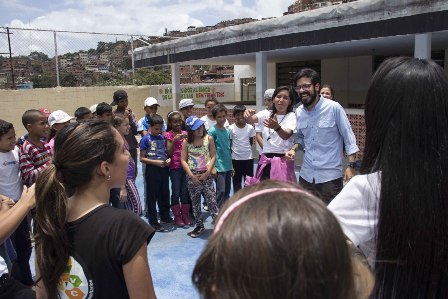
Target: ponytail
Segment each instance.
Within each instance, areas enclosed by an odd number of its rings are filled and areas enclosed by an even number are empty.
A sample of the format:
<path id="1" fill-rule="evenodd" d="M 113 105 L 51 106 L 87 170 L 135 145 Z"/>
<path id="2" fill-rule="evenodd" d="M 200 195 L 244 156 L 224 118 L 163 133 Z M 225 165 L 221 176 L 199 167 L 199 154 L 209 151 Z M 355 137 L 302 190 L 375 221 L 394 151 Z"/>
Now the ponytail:
<path id="1" fill-rule="evenodd" d="M 66 267 L 69 256 L 70 248 L 66 228 L 66 217 L 67 195 L 63 186 L 59 172 L 54 164 L 50 164 L 39 176 L 36 183 L 36 208 L 35 223 L 36 260 L 40 275 L 39 280 L 42 279 L 49 298 L 57 298 L 57 287 L 59 283 L 61 275 Z"/>
<path id="2" fill-rule="evenodd" d="M 92 120 L 88 122 L 69 124 L 57 132 L 55 139 L 55 148 L 53 162 L 39 176 L 36 183 L 36 226 L 35 233 L 37 266 L 40 271 L 40 276 L 46 289 L 49 298 L 58 298 L 57 289 L 61 276 L 66 268 L 71 249 L 66 228 L 67 203 L 68 199 L 76 190 L 90 183 L 96 168 L 102 161 L 113 162 L 117 146 L 115 138 L 116 132 L 108 122 Z"/>

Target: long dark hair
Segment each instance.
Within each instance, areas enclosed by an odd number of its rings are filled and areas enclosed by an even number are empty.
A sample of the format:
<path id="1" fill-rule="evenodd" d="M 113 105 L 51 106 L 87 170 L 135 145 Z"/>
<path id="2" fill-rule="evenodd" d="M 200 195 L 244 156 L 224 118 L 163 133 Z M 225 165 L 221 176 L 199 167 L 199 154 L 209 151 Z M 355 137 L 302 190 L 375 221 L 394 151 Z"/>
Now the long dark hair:
<path id="1" fill-rule="evenodd" d="M 70 251 L 70 247 L 66 229 L 66 222 L 67 190 L 75 190 L 86 185 L 91 181 L 95 169 L 102 161 L 113 162 L 116 146 L 114 130 L 110 124 L 102 121 L 91 121 L 87 122 L 70 124 L 59 131 L 55 138 L 55 150 L 53 161 L 39 176 L 36 183 L 36 226 L 35 233 L 37 265 L 41 276 L 37 279 L 42 279 L 49 298 L 57 298 L 57 287 L 61 275 L 66 267 Z"/>
<path id="2" fill-rule="evenodd" d="M 278 95 L 280 91 L 285 90 L 287 90 L 289 94 L 290 102 L 290 103 L 287 108 L 286 114 L 292 112 L 293 112 L 294 101 L 294 97 L 293 90 L 288 86 L 280 86 L 276 88 L 273 94 L 272 99 L 274 101 L 276 96 Z M 275 103 L 273 103 L 272 106 L 271 119 L 277 112 L 277 110 L 275 106 Z"/>
<path id="3" fill-rule="evenodd" d="M 378 209 L 378 224 L 376 236 L 377 248 L 375 270 L 376 286 L 373 294 L 377 298 L 448 298 L 448 119 L 448 77 L 444 70 L 433 61 L 404 57 L 387 59 L 378 69 L 372 79 L 366 100 L 366 143 L 362 168 L 363 173 L 381 172 L 381 188 Z"/>
<path id="4" fill-rule="evenodd" d="M 193 143 L 194 139 L 194 131 L 189 129 L 187 131 L 187 141 L 189 144 Z M 205 125 L 202 125 L 203 130 L 203 134 L 202 138 L 207 137 L 207 131 L 205 127 Z M 199 129 L 198 127 L 197 131 Z"/>
<path id="5" fill-rule="evenodd" d="M 197 262 L 192 275 L 193 282 L 201 295 L 206 299 L 232 298 L 236 299 L 263 298 L 267 299 L 282 298 L 338 298 L 343 299 L 354 298 L 355 292 L 352 263 L 344 235 L 336 219 L 316 197 L 302 192 L 275 192 L 256 196 L 232 211 L 224 221 L 221 229 L 211 236 L 207 245 Z M 218 222 L 230 205 L 247 195 L 263 189 L 280 188 L 297 188 L 297 186 L 287 183 L 275 181 L 264 181 L 257 185 L 242 189 L 228 201 L 220 212 Z"/>

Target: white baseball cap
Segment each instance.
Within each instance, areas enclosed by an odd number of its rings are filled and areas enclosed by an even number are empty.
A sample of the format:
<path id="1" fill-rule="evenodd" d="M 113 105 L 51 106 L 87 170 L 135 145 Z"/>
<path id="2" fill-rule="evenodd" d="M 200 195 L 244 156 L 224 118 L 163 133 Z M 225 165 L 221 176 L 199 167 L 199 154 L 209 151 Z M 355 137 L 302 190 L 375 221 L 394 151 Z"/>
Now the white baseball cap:
<path id="1" fill-rule="evenodd" d="M 156 105 L 161 106 L 158 103 L 157 99 L 156 99 L 152 97 L 149 97 L 145 99 L 144 103 L 144 107 L 150 107 L 154 105 Z"/>
<path id="2" fill-rule="evenodd" d="M 179 104 L 179 109 L 182 109 L 190 106 L 194 106 L 196 104 L 194 104 L 192 99 L 182 99 Z"/>
<path id="3" fill-rule="evenodd" d="M 267 89 L 264 94 L 264 99 L 267 100 L 271 100 L 274 93 L 275 89 Z"/>
<path id="4" fill-rule="evenodd" d="M 96 109 L 98 105 L 99 104 L 95 104 L 93 105 L 88 109 L 90 110 L 92 114 L 96 113 Z"/>
<path id="5" fill-rule="evenodd" d="M 48 120 L 48 121 L 50 128 L 55 124 L 58 123 L 64 123 L 69 121 L 73 119 L 73 117 L 72 117 L 65 112 L 61 110 L 56 110 L 49 115 Z"/>

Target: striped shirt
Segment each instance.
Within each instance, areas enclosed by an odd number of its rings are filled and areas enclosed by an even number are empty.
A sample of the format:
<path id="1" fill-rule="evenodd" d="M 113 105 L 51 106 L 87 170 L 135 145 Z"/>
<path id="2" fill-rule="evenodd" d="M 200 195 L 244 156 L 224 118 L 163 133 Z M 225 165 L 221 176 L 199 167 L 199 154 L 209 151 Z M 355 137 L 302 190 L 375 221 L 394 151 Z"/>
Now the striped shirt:
<path id="1" fill-rule="evenodd" d="M 20 170 L 22 174 L 22 178 L 25 185 L 29 187 L 35 182 L 38 176 L 47 166 L 51 162 L 52 156 L 52 152 L 50 147 L 47 142 L 42 141 L 43 148 L 33 144 L 27 139 L 20 148 L 19 154 L 19 158 Z"/>

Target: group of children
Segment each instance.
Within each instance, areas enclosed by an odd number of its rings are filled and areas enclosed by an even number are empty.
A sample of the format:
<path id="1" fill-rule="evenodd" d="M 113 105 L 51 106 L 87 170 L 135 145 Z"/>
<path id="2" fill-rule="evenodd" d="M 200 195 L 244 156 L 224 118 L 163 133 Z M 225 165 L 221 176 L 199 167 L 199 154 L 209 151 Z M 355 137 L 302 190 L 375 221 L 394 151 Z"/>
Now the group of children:
<path id="1" fill-rule="evenodd" d="M 98 103 L 89 108 L 83 107 L 76 109 L 73 117 L 60 109 L 52 112 L 44 108 L 26 110 L 22 117 L 22 122 L 28 133 L 16 140 L 15 130 L 12 124 L 0 119 L 0 195 L 17 202 L 22 194 L 22 186 L 32 186 L 42 171 L 52 163 L 54 151 L 54 138 L 59 131 L 71 122 L 82 122 L 97 119 L 111 123 L 125 141 L 124 146 L 130 153 L 126 183 L 120 188 L 113 188 L 110 193 L 110 202 L 115 207 L 127 209 L 140 216 L 144 213 L 135 181 L 137 174 L 137 158 L 142 162 L 144 172 L 146 216 L 150 225 L 157 231 L 166 230 L 159 222 L 173 224 L 180 227 L 196 226 L 188 235 L 194 238 L 199 237 L 205 230 L 201 213 L 201 195 L 205 200 L 204 209 L 209 210 L 214 222 L 220 206 L 229 198 L 232 177 L 235 192 L 242 188 L 242 181 L 246 175 L 253 176 L 252 144 L 255 133 L 254 128 L 246 123 L 243 116 L 246 107 L 240 105 L 234 106 L 233 113 L 236 122 L 229 126 L 227 119 L 227 109 L 215 99 L 209 99 L 204 103 L 210 112 L 201 118 L 192 115 L 193 102 L 189 99 L 182 100 L 179 111 L 172 111 L 167 116 L 167 122 L 156 112 L 159 105 L 155 98 L 147 98 L 144 103 L 145 116 L 137 122 L 134 114 L 128 107 L 128 97 L 125 91 L 117 90 L 114 94 L 112 103 Z M 9 255 L 16 257 L 11 266 L 12 275 L 25 285 L 32 285 L 33 281 L 29 264 L 32 249 L 30 234 L 31 221 L 33 214 L 24 219 L 10 238 L 14 252 Z M 142 136 L 140 144 L 135 137 L 136 133 Z M 137 157 L 137 147 L 140 147 L 140 156 Z M 168 182 L 171 181 L 171 196 Z M 116 111 L 111 107 L 117 105 Z M 174 219 L 170 215 L 171 209 Z"/>
<path id="2" fill-rule="evenodd" d="M 188 235 L 194 238 L 199 237 L 205 230 L 201 213 L 201 194 L 205 200 L 204 209 L 209 210 L 213 220 L 216 216 L 219 208 L 229 197 L 232 175 L 234 190 L 241 190 L 242 180 L 244 176 L 253 174 L 252 144 L 255 133 L 254 128 L 246 123 L 243 116 L 246 107 L 239 105 L 234 107 L 233 112 L 236 122 L 229 127 L 227 119 L 227 109 L 215 99 L 206 99 L 205 107 L 211 106 L 210 113 L 202 118 L 192 115 L 191 109 L 194 105 L 190 99 L 181 100 L 179 107 L 181 111 L 171 111 L 167 116 L 167 131 L 164 130 L 165 123 L 162 117 L 156 113 L 158 104 L 152 97 L 152 105 L 146 110 L 147 130 L 140 142 L 140 160 L 145 166 L 145 181 L 147 188 L 147 216 L 150 224 L 157 232 L 165 230 L 158 220 L 156 205 L 158 205 L 160 221 L 164 223 L 175 224 L 179 227 L 190 226 L 193 222 L 189 214 L 192 209 L 195 227 Z M 169 196 L 169 178 L 171 182 L 171 196 Z M 170 207 L 175 219 L 170 218 Z M 211 127 L 206 131 L 206 124 Z"/>
<path id="3" fill-rule="evenodd" d="M 132 111 L 120 105 L 116 111 L 112 112 L 112 106 L 106 103 L 99 103 L 90 109 L 86 107 L 81 107 L 76 110 L 73 117 L 60 109 L 52 112 L 45 108 L 26 110 L 22 116 L 22 123 L 28 133 L 17 139 L 13 124 L 4 120 L 0 120 L 0 193 L 2 202 L 10 201 L 17 202 L 22 194 L 23 185 L 29 187 L 33 185 L 40 174 L 52 163 L 54 151 L 54 138 L 61 129 L 71 122 L 82 122 L 95 118 L 110 122 L 125 139 L 129 134 L 130 121 Z M 33 283 L 29 262 L 32 250 L 30 234 L 30 226 L 34 212 L 21 222 L 5 244 L 12 244 L 4 255 L 8 255 L 7 261 L 12 276 L 25 285 L 32 285 Z M 126 208 L 140 216 L 142 211 L 139 194 L 135 185 L 136 169 L 135 159 L 129 158 L 128 177 L 126 185 L 119 189 L 119 198 Z M 122 97 L 127 99 L 126 91 L 120 90 L 114 93 L 114 104 Z M 128 142 L 124 142 L 126 149 L 132 153 Z M 123 113 L 119 114 L 122 107 Z"/>
<path id="4" fill-rule="evenodd" d="M 188 234 L 194 238 L 201 236 L 205 230 L 201 213 L 201 195 L 205 198 L 208 210 L 216 224 L 216 230 L 207 248 L 198 262 L 193 274 L 194 283 L 206 298 L 214 297 L 215 292 L 221 293 L 230 288 L 216 275 L 211 281 L 205 277 L 211 266 L 220 266 L 220 253 L 228 252 L 233 257 L 239 254 L 239 249 L 228 251 L 226 245 L 216 241 L 225 233 L 235 232 L 238 227 L 242 228 L 242 236 L 249 236 L 262 227 L 260 235 L 255 234 L 253 244 L 264 237 L 264 224 L 273 229 L 272 236 L 278 233 L 277 226 L 250 218 L 247 224 L 239 226 L 235 220 L 251 213 L 256 216 L 261 209 L 266 216 L 272 212 L 270 198 L 286 192 L 285 200 L 279 197 L 277 208 L 284 207 L 280 216 L 290 210 L 291 218 L 286 222 L 295 223 L 292 216 L 310 206 L 314 206 L 316 215 L 325 214 L 324 218 L 333 221 L 331 227 L 336 227 L 335 220 L 324 213 L 325 207 L 310 195 L 290 185 L 273 186 L 271 182 L 260 184 L 260 189 L 248 189 L 228 202 L 232 178 L 235 192 L 241 189 L 244 176 L 253 176 L 252 144 L 255 136 L 255 129 L 246 123 L 244 117 L 245 106 L 238 105 L 233 108 L 234 124 L 227 126 L 227 108 L 213 99 L 207 100 L 206 105 L 213 102 L 208 119 L 212 125 L 206 130 L 206 121 L 191 114 L 192 100 L 184 100 L 180 105 L 180 111 L 173 111 L 167 114 L 167 124 L 157 112 L 158 104 L 156 98 L 145 99 L 146 115 L 137 123 L 131 110 L 127 108 L 127 93 L 118 90 L 114 95 L 115 112 L 108 103 L 97 104 L 94 112 L 79 108 L 75 114 L 77 121 L 85 124 L 65 126 L 74 120 L 63 111 L 56 111 L 50 114 L 37 110 L 27 110 L 23 115 L 23 123 L 28 132 L 18 149 L 16 145 L 15 131 L 11 123 L 0 120 L 0 158 L 11 162 L 1 163 L 0 182 L 0 193 L 17 201 L 21 196 L 22 180 L 26 186 L 32 185 L 40 174 L 36 196 L 40 206 L 37 210 L 37 216 L 50 215 L 51 204 L 43 205 L 47 198 L 60 197 L 55 188 L 61 182 L 73 186 L 74 190 L 66 189 L 67 194 L 77 198 L 78 204 L 95 203 L 94 210 L 85 215 L 76 210 L 65 197 L 61 199 L 67 206 L 70 234 L 79 239 L 86 234 L 75 231 L 86 232 L 92 228 L 87 225 L 82 226 L 76 220 L 86 217 L 93 221 L 104 221 L 103 213 L 126 219 L 126 233 L 144 231 L 138 236 L 129 237 L 139 241 L 133 245 L 120 239 L 127 244 L 127 253 L 136 251 L 137 245 L 142 247 L 135 256 L 126 256 L 126 262 L 122 266 L 125 279 L 136 255 L 140 260 L 146 257 L 146 246 L 152 236 L 152 229 L 159 231 L 165 230 L 159 221 L 185 227 L 195 224 L 195 228 Z M 89 174 L 93 174 L 92 182 L 102 182 L 98 189 L 103 193 L 111 188 L 110 201 L 117 206 L 121 203 L 123 207 L 140 216 L 142 212 L 139 195 L 135 183 L 137 173 L 136 158 L 132 157 L 131 139 L 135 136 L 134 132 L 141 134 L 140 149 L 140 160 L 145 167 L 147 219 L 152 228 L 145 228 L 135 215 L 114 212 L 97 203 L 95 195 L 95 186 L 87 181 L 77 185 L 75 181 L 84 179 Z M 55 291 L 59 272 L 51 272 L 56 258 L 60 269 L 71 271 L 66 265 L 66 256 L 60 258 L 45 251 L 49 248 L 51 253 L 59 243 L 55 242 L 57 236 L 47 236 L 44 219 L 39 219 L 37 224 L 36 243 L 38 272 L 43 282 L 38 286 L 38 290 Z M 30 243 L 23 245 L 15 242 L 20 272 L 16 275 L 25 283 L 32 286 L 33 282 L 29 268 Z M 115 284 L 123 294 L 137 291 L 155 295 L 146 260 L 144 274 L 145 288 L 133 288 L 126 278 L 126 291 L 121 280 Z M 338 281 L 328 280 L 334 288 L 327 288 L 341 291 L 339 298 L 348 298 L 355 292 L 354 281 L 347 277 L 347 284 L 341 286 Z M 342 258 L 338 257 L 334 273 L 330 272 L 325 276 L 331 279 L 342 264 L 350 277 L 357 270 L 352 268 L 348 253 L 344 250 Z M 319 221 L 315 221 L 309 235 L 299 236 L 296 240 L 288 239 L 292 234 L 279 239 L 279 243 L 290 240 L 285 250 L 310 237 L 321 231 Z M 277 275 L 285 269 L 266 269 L 266 274 L 236 258 L 234 266 L 249 266 L 263 281 L 273 273 Z M 16 240 L 29 241 L 29 223 L 26 218 L 17 231 Z M 260 246 L 256 256 L 268 259 L 277 249 Z M 73 252 L 85 252 L 91 241 L 100 246 L 99 236 L 95 236 L 76 248 Z M 344 248 L 346 242 L 339 227 L 336 231 L 338 247 Z M 126 184 L 116 189 L 123 174 L 119 170 L 127 163 Z M 120 136 L 114 136 L 113 130 L 103 122 L 86 121 L 93 117 L 113 124 Z M 97 293 L 107 289 L 100 279 L 94 278 Z M 56 154 L 53 159 L 53 149 L 47 142 L 51 136 L 56 136 Z M 82 257 L 82 266 L 94 267 L 95 263 Z M 84 154 L 100 146 L 97 152 L 92 152 L 95 162 Z M 51 178 L 51 190 L 45 186 L 46 176 Z M 303 207 L 295 199 L 297 194 L 303 197 Z M 98 225 L 101 229 L 113 226 L 112 220 L 105 225 Z M 281 290 L 286 291 L 292 289 L 292 285 L 282 285 Z M 74 255 L 69 251 L 69 263 L 75 263 Z M 242 205 L 249 200 L 254 204 L 243 209 Z M 111 235 L 118 235 L 115 230 L 123 230 L 116 224 Z M 258 204 L 254 197 L 263 199 L 265 204 Z M 241 252 L 244 261 L 250 252 Z M 259 292 L 269 292 L 258 285 Z M 194 221 L 190 216 L 190 205 L 193 211 Z M 76 144 L 84 149 L 77 153 Z M 218 211 L 222 206 L 223 210 L 218 219 Z M 50 225 L 54 228 L 58 226 L 56 221 Z M 64 210 L 55 212 L 65 216 Z M 171 180 L 171 197 L 168 181 Z M 293 226 L 287 232 L 291 232 L 297 227 Z M 136 224 L 141 230 L 132 229 Z M 169 216 L 172 209 L 174 220 Z M 336 233 L 329 230 L 330 237 Z M 77 174 L 78 169 L 86 172 Z M 91 198 L 85 199 L 90 191 Z M 70 166 L 75 162 L 81 165 Z M 118 201 L 112 201 L 118 195 Z M 90 218 L 92 213 L 98 216 Z M 323 293 L 322 299 L 329 293 Z"/>

